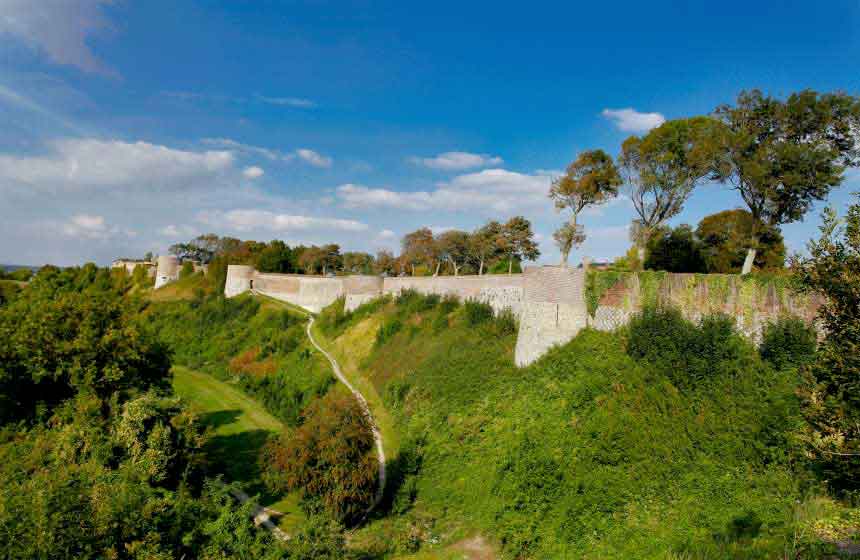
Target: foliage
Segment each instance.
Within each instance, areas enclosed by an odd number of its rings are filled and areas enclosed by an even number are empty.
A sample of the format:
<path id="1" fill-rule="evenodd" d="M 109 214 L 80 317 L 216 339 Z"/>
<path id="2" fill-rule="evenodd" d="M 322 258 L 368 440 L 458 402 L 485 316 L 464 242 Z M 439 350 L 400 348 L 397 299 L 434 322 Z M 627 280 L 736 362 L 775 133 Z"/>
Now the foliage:
<path id="1" fill-rule="evenodd" d="M 373 543 L 375 555 L 410 550 L 429 557 L 438 554 L 438 535 L 480 534 L 499 545 L 503 558 L 612 558 L 697 557 L 723 557 L 754 549 L 760 558 L 778 557 L 793 540 L 795 500 L 802 498 L 804 473 L 795 471 L 790 441 L 799 423 L 799 407 L 793 391 L 797 379 L 761 364 L 754 350 L 745 343 L 710 375 L 706 381 L 679 392 L 664 373 L 645 360 L 632 360 L 613 335 L 588 330 L 525 369 L 513 365 L 514 334 L 500 335 L 492 323 L 470 326 L 464 305 L 449 314 L 444 330 L 433 327 L 440 307 L 408 316 L 413 329 L 403 329 L 363 360 L 362 371 L 394 416 L 401 446 L 393 465 L 388 489 L 389 517 L 356 532 L 354 544 Z M 719 346 L 727 336 L 725 322 L 713 321 L 702 327 L 703 347 Z M 376 310 L 378 322 L 401 315 L 402 309 L 392 303 Z M 742 529 L 751 518 L 761 523 L 756 537 Z M 360 324 L 352 321 L 345 331 L 348 336 Z"/>
<path id="2" fill-rule="evenodd" d="M 248 297 L 226 299 L 222 296 L 209 296 L 201 300 L 167 302 L 152 305 L 147 316 L 149 322 L 172 352 L 176 363 L 212 374 L 221 379 L 233 379 L 247 393 L 262 403 L 269 412 L 289 425 L 294 426 L 300 421 L 301 411 L 314 398 L 325 393 L 333 382 L 330 371 L 319 358 L 306 352 L 305 319 L 275 305 L 263 306 L 259 300 Z"/>
<path id="3" fill-rule="evenodd" d="M 26 282 L 30 280 L 35 273 L 31 268 L 23 267 L 25 268 L 18 268 L 14 270 L 4 270 L 0 269 L 0 280 L 9 280 L 19 282 Z"/>
<path id="4" fill-rule="evenodd" d="M 802 286 L 826 296 L 825 302 L 819 310 L 819 318 L 826 333 L 815 359 L 805 370 L 804 402 L 806 415 L 809 425 L 807 436 L 810 452 L 817 462 L 825 479 L 837 490 L 854 490 L 860 487 L 860 376 L 860 199 L 849 206 L 843 228 L 833 209 L 825 210 L 820 239 L 808 243 L 809 257 L 797 259 L 792 266 Z"/>
<path id="5" fill-rule="evenodd" d="M 616 196 L 622 180 L 614 163 L 609 155 L 600 149 L 581 152 L 576 160 L 569 165 L 564 175 L 554 180 L 549 192 L 549 197 L 554 203 L 557 210 L 569 209 L 571 213 L 571 222 L 556 231 L 554 237 L 562 252 L 562 262 L 566 263 L 570 249 L 579 245 L 586 239 L 582 228 L 577 225 L 577 217 L 586 207 L 599 205 Z"/>
<path id="6" fill-rule="evenodd" d="M 621 280 L 625 279 L 629 275 L 624 272 L 612 271 L 604 271 L 588 270 L 586 275 L 585 290 L 585 295 L 587 310 L 590 315 L 594 317 L 600 300 L 607 290 L 615 286 Z"/>
<path id="7" fill-rule="evenodd" d="M 676 273 L 701 273 L 706 272 L 706 265 L 701 250 L 700 244 L 694 235 L 692 228 L 688 225 L 683 224 L 675 228 L 663 227 L 655 229 L 649 238 L 644 268 L 652 270 L 663 270 Z"/>
<path id="8" fill-rule="evenodd" d="M 778 229 L 761 224 L 754 227 L 751 212 L 741 209 L 723 211 L 707 216 L 700 221 L 695 232 L 696 238 L 701 242 L 701 252 L 705 262 L 707 272 L 716 273 L 737 273 L 741 271 L 747 249 L 754 231 L 757 231 L 757 251 L 754 263 L 759 270 L 782 269 L 785 262 L 785 248 L 782 236 Z"/>
<path id="9" fill-rule="evenodd" d="M 182 279 L 186 278 L 190 276 L 194 273 L 194 266 L 192 262 L 188 261 L 183 263 L 181 268 L 179 272 L 179 278 Z"/>
<path id="10" fill-rule="evenodd" d="M 537 259 L 541 254 L 537 244 L 534 240 L 534 235 L 530 221 L 522 216 L 515 216 L 507 221 L 502 227 L 501 236 L 498 242 L 501 250 L 507 257 L 509 274 L 513 272 L 513 262 L 516 260 L 521 262 L 525 260 L 533 261 Z"/>
<path id="11" fill-rule="evenodd" d="M 377 461 L 374 455 L 374 442 L 370 422 L 357 402 L 351 395 L 329 396 L 313 402 L 304 413 L 305 422 L 291 434 L 269 442 L 261 459 L 264 469 L 264 481 L 274 491 L 298 491 L 308 500 L 319 499 L 329 514 L 340 521 L 355 522 L 372 502 L 377 482 Z"/>
<path id="12" fill-rule="evenodd" d="M 491 321 L 493 318 L 493 308 L 488 304 L 474 300 L 466 300 L 464 304 L 465 315 L 467 322 L 470 326 L 476 326 Z"/>
<path id="13" fill-rule="evenodd" d="M 802 366 L 810 362 L 814 357 L 817 345 L 817 339 L 815 330 L 799 317 L 783 316 L 765 326 L 759 350 L 762 359 L 769 362 L 777 369 Z"/>
<path id="14" fill-rule="evenodd" d="M 716 116 L 722 126 L 715 130 L 718 145 L 714 178 L 731 182 L 748 206 L 753 218 L 753 242 L 758 232 L 755 226 L 760 223 L 775 226 L 801 220 L 814 201 L 824 199 L 828 192 L 842 182 L 845 167 L 857 164 L 858 149 L 854 132 L 860 122 L 860 100 L 842 93 L 819 93 L 809 90 L 793 93 L 784 102 L 756 90 L 740 92 L 734 106 L 724 105 L 717 108 Z"/>
<path id="15" fill-rule="evenodd" d="M 642 138 L 633 136 L 624 141 L 619 159 L 619 167 L 629 188 L 631 200 L 638 217 L 635 223 L 639 246 L 643 248 L 654 229 L 678 214 L 697 183 L 708 175 L 711 170 L 715 147 L 714 134 L 715 120 L 705 117 L 671 120 L 652 130 Z"/>
<path id="16" fill-rule="evenodd" d="M 277 240 L 273 240 L 263 249 L 259 253 L 256 257 L 255 266 L 257 271 L 269 273 L 291 273 L 297 270 L 297 260 L 293 251 L 283 241 Z"/>
<path id="17" fill-rule="evenodd" d="M 20 295 L 0 309 L 0 423 L 47 414 L 63 401 L 80 393 L 93 396 L 100 402 L 104 413 L 140 392 L 152 389 L 164 390 L 168 387 L 170 362 L 167 349 L 135 320 L 140 303 L 124 297 L 107 270 L 88 266 L 80 269 L 43 269 Z"/>
<path id="18" fill-rule="evenodd" d="M 734 319 L 720 314 L 704 316 L 698 326 L 684 319 L 680 311 L 674 308 L 660 308 L 648 307 L 631 319 L 628 329 L 627 353 L 635 359 L 647 361 L 651 366 L 665 375 L 679 388 L 688 390 L 717 376 L 738 375 L 747 368 L 753 368 L 757 365 L 750 360 L 748 344 L 734 329 Z"/>

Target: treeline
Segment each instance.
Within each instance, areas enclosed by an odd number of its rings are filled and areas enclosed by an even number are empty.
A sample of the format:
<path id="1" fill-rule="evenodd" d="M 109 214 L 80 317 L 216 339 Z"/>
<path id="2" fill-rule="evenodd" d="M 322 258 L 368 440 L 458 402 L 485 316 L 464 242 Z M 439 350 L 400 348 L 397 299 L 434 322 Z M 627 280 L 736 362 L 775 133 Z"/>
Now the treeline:
<path id="1" fill-rule="evenodd" d="M 505 222 L 491 221 L 471 232 L 459 230 L 446 230 L 437 234 L 425 226 L 407 234 L 402 238 L 400 255 L 384 249 L 374 254 L 352 251 L 342 252 L 339 244 L 333 244 L 291 247 L 279 239 L 267 243 L 208 234 L 199 236 L 191 241 L 170 246 L 170 252 L 184 261 L 208 263 L 210 276 L 223 285 L 227 264 L 253 265 L 258 271 L 273 273 L 398 275 L 480 274 L 520 271 L 520 262 L 537 260 L 540 254 L 530 220 L 516 215 Z"/>
<path id="2" fill-rule="evenodd" d="M 743 273 L 750 271 L 760 251 L 781 225 L 802 220 L 814 202 L 824 200 L 831 190 L 843 182 L 845 169 L 860 165 L 860 154 L 856 134 L 860 121 L 860 99 L 841 93 L 818 93 L 809 89 L 793 94 L 783 101 L 754 90 L 741 92 L 734 105 L 722 105 L 709 115 L 667 121 L 641 137 L 634 135 L 625 140 L 616 160 L 600 149 L 582 152 L 562 176 L 554 181 L 549 194 L 558 209 L 569 211 L 569 221 L 555 232 L 554 237 L 565 262 L 570 251 L 587 238 L 577 216 L 585 209 L 605 203 L 618 195 L 620 187 L 625 186 L 637 216 L 631 230 L 639 262 L 645 261 L 647 248 L 655 235 L 660 235 L 667 221 L 679 214 L 695 188 L 707 181 L 718 184 L 727 184 L 737 191 L 746 205 L 750 218 L 746 228 L 746 256 L 742 266 Z"/>

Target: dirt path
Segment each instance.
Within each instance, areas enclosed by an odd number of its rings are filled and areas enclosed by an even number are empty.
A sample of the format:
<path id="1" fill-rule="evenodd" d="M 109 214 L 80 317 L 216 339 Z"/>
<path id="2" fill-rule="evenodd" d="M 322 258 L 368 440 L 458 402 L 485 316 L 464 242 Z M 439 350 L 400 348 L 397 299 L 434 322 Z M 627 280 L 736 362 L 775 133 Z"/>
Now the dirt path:
<path id="1" fill-rule="evenodd" d="M 327 358 L 331 365 L 332 369 L 339 381 L 343 383 L 352 393 L 359 403 L 370 422 L 372 431 L 376 446 L 378 459 L 378 468 L 379 484 L 376 496 L 368 511 L 368 513 L 374 509 L 380 502 L 384 493 L 386 478 L 385 456 L 382 437 L 378 427 L 374 419 L 368 403 L 362 393 L 357 390 L 343 374 L 337 361 L 325 350 L 321 346 L 312 335 L 312 328 L 315 318 L 311 315 L 306 329 L 308 337 L 314 347 Z"/>

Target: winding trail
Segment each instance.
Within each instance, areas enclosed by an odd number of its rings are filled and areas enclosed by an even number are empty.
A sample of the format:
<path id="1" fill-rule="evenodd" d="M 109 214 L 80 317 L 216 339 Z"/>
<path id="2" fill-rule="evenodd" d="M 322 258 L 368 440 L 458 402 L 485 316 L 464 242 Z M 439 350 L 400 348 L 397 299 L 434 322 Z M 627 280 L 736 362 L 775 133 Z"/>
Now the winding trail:
<path id="1" fill-rule="evenodd" d="M 309 339 L 313 346 L 327 358 L 336 376 L 351 392 L 363 410 L 370 423 L 377 451 L 378 463 L 378 475 L 379 483 L 376 495 L 373 502 L 368 509 L 365 515 L 371 512 L 382 500 L 384 493 L 386 478 L 386 471 L 384 447 L 381 433 L 374 419 L 368 403 L 363 394 L 354 387 L 342 372 L 338 362 L 325 350 L 321 346 L 313 336 L 312 329 L 315 319 L 314 315 L 310 315 L 306 331 Z"/>
<path id="2" fill-rule="evenodd" d="M 370 424 L 377 452 L 378 464 L 378 477 L 379 483 L 375 498 L 365 513 L 365 516 L 375 509 L 381 501 L 384 495 L 386 480 L 386 461 L 382 435 L 374 418 L 368 402 L 362 393 L 356 389 L 343 373 L 336 359 L 320 345 L 313 335 L 312 330 L 315 320 L 314 314 L 297 306 L 290 304 L 290 308 L 305 314 L 309 319 L 306 329 L 307 336 L 314 348 L 322 354 L 328 360 L 337 379 L 348 388 L 360 405 Z M 271 299 L 285 305 L 285 303 L 261 291 L 252 289 L 250 293 Z"/>

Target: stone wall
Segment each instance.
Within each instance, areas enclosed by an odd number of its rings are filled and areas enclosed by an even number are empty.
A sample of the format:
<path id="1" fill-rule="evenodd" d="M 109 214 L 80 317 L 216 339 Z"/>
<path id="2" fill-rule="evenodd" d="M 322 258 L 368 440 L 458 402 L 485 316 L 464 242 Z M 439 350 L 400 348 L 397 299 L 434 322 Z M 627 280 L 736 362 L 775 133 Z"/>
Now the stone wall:
<path id="1" fill-rule="evenodd" d="M 646 305 L 668 305 L 678 308 L 688 320 L 699 321 L 702 316 L 713 313 L 724 313 L 734 318 L 738 330 L 757 344 L 765 326 L 782 315 L 790 315 L 799 317 L 810 323 L 814 322 L 818 309 L 822 302 L 820 297 L 808 294 L 798 294 L 789 289 L 783 279 L 763 279 L 752 276 L 727 275 L 677 274 L 647 272 L 622 275 L 611 287 L 601 294 L 593 316 L 588 317 L 589 326 L 599 330 L 612 331 L 628 323 L 631 317 Z"/>
<path id="2" fill-rule="evenodd" d="M 517 314 L 521 313 L 525 281 L 524 275 L 520 274 L 504 275 L 417 277 L 389 277 L 384 279 L 383 290 L 385 294 L 398 295 L 401 291 L 411 289 L 423 294 L 453 295 L 462 300 L 474 300 L 488 303 L 497 312 L 507 308 Z"/>
<path id="3" fill-rule="evenodd" d="M 178 257 L 171 255 L 158 256 L 155 278 L 155 283 L 154 288 L 157 289 L 169 283 L 178 280 L 180 268 Z"/>

